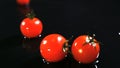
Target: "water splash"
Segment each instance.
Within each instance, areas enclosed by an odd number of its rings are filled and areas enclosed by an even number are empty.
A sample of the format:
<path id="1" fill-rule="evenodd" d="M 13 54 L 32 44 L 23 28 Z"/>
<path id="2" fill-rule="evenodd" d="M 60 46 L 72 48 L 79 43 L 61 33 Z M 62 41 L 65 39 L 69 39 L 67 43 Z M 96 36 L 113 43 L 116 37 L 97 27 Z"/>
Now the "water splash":
<path id="1" fill-rule="evenodd" d="M 45 59 L 42 59 L 43 63 L 46 63 Z"/>
<path id="2" fill-rule="evenodd" d="M 48 62 L 44 59 L 42 59 L 43 63 L 47 64 L 51 64 Z"/>
<path id="3" fill-rule="evenodd" d="M 118 32 L 118 35 L 120 35 L 120 32 Z"/>
<path id="4" fill-rule="evenodd" d="M 96 66 L 95 64 L 95 68 L 98 68 L 97 64 Z"/>
<path id="5" fill-rule="evenodd" d="M 78 63 L 81 64 L 80 60 Z"/>
<path id="6" fill-rule="evenodd" d="M 46 63 L 49 64 L 49 62 Z"/>
<path id="7" fill-rule="evenodd" d="M 40 38 L 42 35 L 39 35 Z"/>
<path id="8" fill-rule="evenodd" d="M 25 39 L 26 39 L 25 35 L 24 38 Z"/>
<path id="9" fill-rule="evenodd" d="M 98 61 L 97 59 L 95 63 L 99 63 L 99 59 Z"/>

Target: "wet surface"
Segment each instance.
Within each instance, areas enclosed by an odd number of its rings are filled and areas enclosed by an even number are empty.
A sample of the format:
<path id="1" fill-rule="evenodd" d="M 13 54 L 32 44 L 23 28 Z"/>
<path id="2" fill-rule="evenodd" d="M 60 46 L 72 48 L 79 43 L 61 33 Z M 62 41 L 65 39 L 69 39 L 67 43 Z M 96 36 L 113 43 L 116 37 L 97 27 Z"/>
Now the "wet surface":
<path id="1" fill-rule="evenodd" d="M 87 68 L 119 68 L 120 58 L 120 53 L 119 55 L 120 47 L 120 19 L 119 6 L 120 8 L 119 2 L 110 0 L 111 1 L 106 1 L 102 0 L 98 1 L 92 1 L 90 2 L 86 0 L 84 1 L 74 0 L 50 0 L 52 1 L 44 0 L 32 0 L 31 5 L 30 3 L 29 9 L 22 8 L 17 5 L 15 1 L 11 1 L 5 0 L 7 1 L 2 0 L 0 3 L 0 47 L 1 45 L 0 50 L 1 57 L 0 59 L 2 63 L 1 65 L 5 67 L 9 66 L 10 67 L 19 67 L 26 68 L 24 67 L 36 68 L 40 67 L 41 68 Z M 62 35 L 68 39 L 73 35 L 73 37 L 69 44 L 72 44 L 73 40 L 80 35 L 87 34 L 91 35 L 95 33 L 95 37 L 100 43 L 101 41 L 101 50 L 97 63 L 85 64 L 80 64 L 77 62 L 69 55 L 63 60 L 59 62 L 55 63 L 49 63 L 49 64 L 45 61 L 43 61 L 43 59 L 40 54 L 39 49 L 39 45 L 41 41 L 46 35 L 47 35 L 52 33 L 58 33 Z M 32 39 L 25 39 L 21 34 L 19 27 L 20 24 L 22 19 L 25 18 L 24 14 L 30 10 L 31 9 L 33 9 L 36 14 L 36 17 L 40 18 L 42 20 L 43 24 L 43 31 L 40 37 Z"/>

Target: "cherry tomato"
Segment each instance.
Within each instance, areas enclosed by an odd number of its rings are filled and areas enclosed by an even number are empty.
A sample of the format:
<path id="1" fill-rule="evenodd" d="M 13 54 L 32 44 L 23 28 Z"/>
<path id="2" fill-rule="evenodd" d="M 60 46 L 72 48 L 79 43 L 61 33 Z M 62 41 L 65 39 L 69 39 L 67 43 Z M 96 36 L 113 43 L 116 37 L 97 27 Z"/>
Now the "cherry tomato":
<path id="1" fill-rule="evenodd" d="M 42 41 L 40 45 L 40 52 L 43 58 L 48 62 L 57 62 L 62 60 L 62 58 L 63 60 L 66 54 L 63 50 L 63 47 L 66 40 L 62 35 L 58 34 L 51 34 L 47 36 L 42 40 Z"/>
<path id="2" fill-rule="evenodd" d="M 26 18 L 21 22 L 20 27 L 21 32 L 25 37 L 30 38 L 36 37 L 40 35 L 42 31 L 43 28 L 42 23 L 38 18 L 31 18 L 33 19 L 29 18 Z"/>
<path id="3" fill-rule="evenodd" d="M 28 5 L 30 2 L 30 0 L 17 0 L 17 3 L 20 5 Z"/>
<path id="4" fill-rule="evenodd" d="M 91 63 L 96 60 L 99 54 L 100 48 L 99 43 L 94 39 L 92 39 L 94 38 L 87 35 L 83 35 L 81 36 L 80 36 L 74 40 L 73 44 L 72 45 L 71 49 L 74 59 L 81 63 L 85 63 L 86 64 Z"/>

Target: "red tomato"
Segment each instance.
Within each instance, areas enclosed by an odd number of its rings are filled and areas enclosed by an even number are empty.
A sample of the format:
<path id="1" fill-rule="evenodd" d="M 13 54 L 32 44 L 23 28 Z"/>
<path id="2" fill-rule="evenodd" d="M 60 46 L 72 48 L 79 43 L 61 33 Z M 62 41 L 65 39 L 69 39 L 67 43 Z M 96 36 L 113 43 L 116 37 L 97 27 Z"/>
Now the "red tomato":
<path id="1" fill-rule="evenodd" d="M 86 63 L 84 64 L 90 63 L 94 61 L 95 61 L 99 54 L 100 48 L 99 44 L 96 40 L 91 37 L 86 35 L 81 35 L 83 36 L 80 36 L 74 40 L 73 44 L 72 45 L 71 49 L 74 59 L 81 63 Z"/>
<path id="2" fill-rule="evenodd" d="M 51 34 L 47 36 L 42 40 L 42 41 L 40 45 L 40 52 L 43 58 L 48 62 L 57 62 L 62 60 L 62 58 L 63 60 L 66 54 L 63 50 L 64 43 L 66 42 L 66 39 L 62 36 L 59 34 Z"/>
<path id="3" fill-rule="evenodd" d="M 30 0 L 17 0 L 17 3 L 20 5 L 26 5 L 30 3 Z"/>
<path id="4" fill-rule="evenodd" d="M 43 28 L 42 23 L 38 18 L 32 18 L 34 19 L 28 18 L 26 18 L 21 22 L 20 27 L 21 32 L 25 37 L 30 38 L 36 37 L 40 35 L 42 31 Z"/>

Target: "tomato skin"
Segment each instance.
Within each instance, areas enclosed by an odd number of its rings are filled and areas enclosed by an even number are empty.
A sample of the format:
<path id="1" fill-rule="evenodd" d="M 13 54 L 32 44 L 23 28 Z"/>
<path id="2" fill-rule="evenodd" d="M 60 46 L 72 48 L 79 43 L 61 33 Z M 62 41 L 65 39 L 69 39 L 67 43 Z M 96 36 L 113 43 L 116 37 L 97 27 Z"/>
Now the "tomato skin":
<path id="1" fill-rule="evenodd" d="M 31 18 L 26 18 L 21 22 L 20 27 L 21 32 L 25 37 L 29 38 L 33 38 L 36 37 L 40 35 L 43 29 L 43 26 L 41 21 L 37 18 L 29 19 Z"/>
<path id="2" fill-rule="evenodd" d="M 80 63 L 88 64 L 88 63 L 91 63 L 97 59 L 100 50 L 100 47 L 98 43 L 95 42 L 95 46 L 92 45 L 91 43 L 86 43 L 86 41 L 87 39 L 86 39 L 88 37 L 87 35 L 82 35 L 82 36 L 80 36 L 74 40 L 73 44 L 72 44 L 71 51 L 72 51 L 73 56 L 76 61 L 80 62 Z M 94 39 L 94 41 L 97 41 Z M 86 44 L 85 43 L 86 43 Z"/>
<path id="3" fill-rule="evenodd" d="M 67 53 L 63 52 L 63 47 L 66 40 L 62 35 L 58 34 L 51 34 L 47 36 L 42 40 L 42 41 L 40 45 L 40 52 L 43 58 L 48 62 L 57 62 L 63 60 L 61 59 L 65 59 L 64 58 L 66 54 Z"/>
<path id="4" fill-rule="evenodd" d="M 26 5 L 30 3 L 30 0 L 17 0 L 17 3 L 20 5 Z"/>

